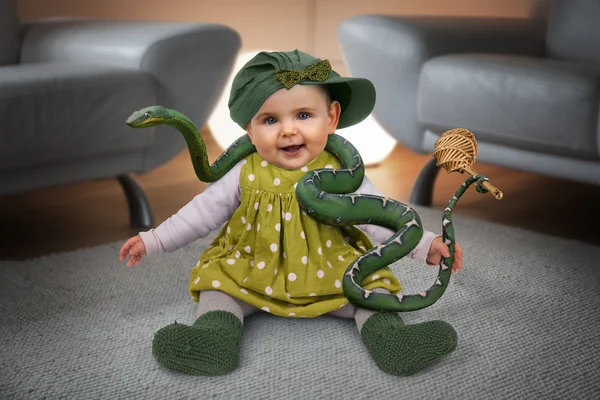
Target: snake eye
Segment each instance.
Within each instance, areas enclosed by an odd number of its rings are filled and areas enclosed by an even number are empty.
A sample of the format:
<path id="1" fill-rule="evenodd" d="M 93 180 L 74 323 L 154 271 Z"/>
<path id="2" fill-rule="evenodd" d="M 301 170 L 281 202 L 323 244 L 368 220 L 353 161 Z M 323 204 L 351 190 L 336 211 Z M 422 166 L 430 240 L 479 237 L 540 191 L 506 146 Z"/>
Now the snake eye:
<path id="1" fill-rule="evenodd" d="M 149 116 L 150 118 L 150 113 L 149 112 L 145 112 L 144 115 L 144 117 L 148 118 Z"/>

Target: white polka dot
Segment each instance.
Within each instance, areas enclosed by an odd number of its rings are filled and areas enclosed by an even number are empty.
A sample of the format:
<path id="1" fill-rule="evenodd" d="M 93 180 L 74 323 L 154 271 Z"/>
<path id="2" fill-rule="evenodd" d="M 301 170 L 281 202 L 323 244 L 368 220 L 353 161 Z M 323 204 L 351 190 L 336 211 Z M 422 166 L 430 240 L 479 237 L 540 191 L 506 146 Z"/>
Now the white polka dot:
<path id="1" fill-rule="evenodd" d="M 377 275 L 373 275 L 372 277 L 372 281 L 376 280 L 380 278 L 380 276 L 376 274 Z"/>
<path id="2" fill-rule="evenodd" d="M 300 235 L 303 239 L 306 239 L 304 231 L 302 231 Z"/>
<path id="3" fill-rule="evenodd" d="M 261 162 L 261 166 L 263 167 L 266 167 L 268 164 L 266 160 L 264 160 Z"/>
<path id="4" fill-rule="evenodd" d="M 277 275 L 278 270 L 279 269 L 275 268 L 274 273 L 274 275 Z"/>
<path id="5" fill-rule="evenodd" d="M 198 284 L 199 280 L 200 282 L 200 277 L 198 277 L 194 280 L 194 284 Z"/>
<path id="6" fill-rule="evenodd" d="M 310 293 L 309 295 L 310 297 L 314 297 L 318 295 L 315 293 Z"/>
<path id="7" fill-rule="evenodd" d="M 339 255 L 338 258 L 340 261 L 344 261 L 344 259 L 342 255 Z"/>
<path id="8" fill-rule="evenodd" d="M 327 264 L 329 268 L 332 268 L 332 264 L 328 261 L 327 260 Z"/>
<path id="9" fill-rule="evenodd" d="M 295 281 L 297 277 L 295 273 L 289 273 L 288 276 L 288 280 L 293 282 L 294 281 Z"/>
<path id="10" fill-rule="evenodd" d="M 276 252 L 278 248 L 277 244 L 276 243 L 272 243 L 270 246 L 270 250 L 273 252 Z"/>
<path id="11" fill-rule="evenodd" d="M 287 258 L 285 251 L 283 252 L 282 253 L 284 259 Z"/>
<path id="12" fill-rule="evenodd" d="M 254 207 L 255 210 L 258 210 L 259 206 L 259 202 L 255 202 Z"/>
<path id="13" fill-rule="evenodd" d="M 277 223 L 275 226 L 275 230 L 279 232 L 280 230 L 280 225 L 281 227 L 280 223 Z"/>
<path id="14" fill-rule="evenodd" d="M 307 257 L 305 256 L 303 256 L 301 260 L 304 265 L 306 265 L 308 261 Z"/>
<path id="15" fill-rule="evenodd" d="M 296 316 L 296 314 L 292 312 L 288 313 L 288 316 Z"/>
<path id="16" fill-rule="evenodd" d="M 288 211 L 285 215 L 285 219 L 288 221 L 290 221 L 292 218 L 292 214 L 289 212 Z"/>
<path id="17" fill-rule="evenodd" d="M 282 211 L 281 216 L 282 219 L 286 218 L 285 217 L 285 213 L 286 212 Z"/>
<path id="18" fill-rule="evenodd" d="M 251 259 L 250 263 L 251 267 L 254 267 L 254 263 L 255 264 L 253 259 L 252 261 Z"/>
<path id="19" fill-rule="evenodd" d="M 233 265 L 235 263 L 235 259 L 228 259 L 227 262 L 228 264 Z"/>
<path id="20" fill-rule="evenodd" d="M 245 253 L 250 253 L 251 251 L 251 247 L 249 246 L 247 246 L 243 249 L 247 252 Z"/>
<path id="21" fill-rule="evenodd" d="M 288 293 L 286 293 L 287 298 L 291 298 L 291 295 Z M 292 307 L 291 303 L 289 306 Z"/>
<path id="22" fill-rule="evenodd" d="M 273 207 L 272 204 L 268 204 L 267 206 L 267 210 L 268 212 L 272 211 Z"/>
<path id="23" fill-rule="evenodd" d="M 302 172 L 304 172 L 308 171 L 308 167 L 307 166 L 303 166 L 301 169 Z"/>
<path id="24" fill-rule="evenodd" d="M 236 251 L 235 256 L 237 258 L 241 257 L 239 256 L 241 255 L 239 251 Z"/>
<path id="25" fill-rule="evenodd" d="M 247 230 L 251 230 L 252 226 L 249 222 L 247 225 Z"/>
<path id="26" fill-rule="evenodd" d="M 208 267 L 208 264 L 206 264 L 201 267 L 204 268 Z"/>
<path id="27" fill-rule="evenodd" d="M 228 226 L 226 232 L 229 234 L 231 230 L 230 231 L 230 226 Z"/>
<path id="28" fill-rule="evenodd" d="M 212 286 L 215 288 L 216 288 L 220 287 L 221 283 L 217 280 L 215 280 L 212 282 Z"/>
<path id="29" fill-rule="evenodd" d="M 243 288 L 239 290 L 241 291 L 239 292 L 243 292 L 242 293 L 247 295 L 248 293 L 249 292 L 245 289 Z"/>
<path id="30" fill-rule="evenodd" d="M 279 186 L 281 182 L 279 178 L 274 178 L 273 184 L 276 186 Z"/>
<path id="31" fill-rule="evenodd" d="M 247 163 L 247 159 L 243 159 L 242 161 L 242 165 L 245 165 Z"/>
<path id="32" fill-rule="evenodd" d="M 324 271 L 320 269 L 317 272 L 318 279 L 319 278 L 323 278 L 324 276 Z"/>
<path id="33" fill-rule="evenodd" d="M 258 194 L 259 192 L 259 190 L 257 190 L 256 189 L 255 194 Z"/>
<path id="34" fill-rule="evenodd" d="M 307 213 L 304 211 L 302 211 L 302 214 L 305 216 L 307 216 Z"/>
<path id="35" fill-rule="evenodd" d="M 260 223 L 257 223 L 257 231 L 260 231 Z"/>
<path id="36" fill-rule="evenodd" d="M 255 177 L 254 174 L 249 174 L 248 178 L 250 181 L 254 181 Z"/>
<path id="37" fill-rule="evenodd" d="M 293 186 L 294 189 L 298 188 L 297 187 L 297 183 L 298 185 L 297 181 Z"/>
<path id="38" fill-rule="evenodd" d="M 386 278 L 384 278 L 383 281 L 384 283 L 389 285 L 391 283 L 390 279 Z"/>
<path id="39" fill-rule="evenodd" d="M 322 249 L 320 246 L 317 250 L 318 254 L 322 255 Z"/>
<path id="40" fill-rule="evenodd" d="M 340 280 L 336 280 L 335 282 L 335 286 L 336 288 L 340 288 L 341 287 L 341 283 Z"/>
<path id="41" fill-rule="evenodd" d="M 262 261 L 258 263 L 257 268 L 259 269 L 263 269 L 265 266 L 265 262 Z"/>
<path id="42" fill-rule="evenodd" d="M 330 164 L 328 164 L 324 167 L 327 168 L 332 168 L 334 167 Z"/>
<path id="43" fill-rule="evenodd" d="M 246 219 L 243 215 L 241 218 L 242 223 L 246 223 Z"/>
<path id="44" fill-rule="evenodd" d="M 243 281 L 244 284 L 248 279 L 248 277 L 245 277 Z"/>
<path id="45" fill-rule="evenodd" d="M 261 308 L 263 311 L 270 312 L 270 309 L 266 306 L 265 306 Z"/>
<path id="46" fill-rule="evenodd" d="M 266 294 L 271 295 L 273 293 L 273 289 L 269 286 L 265 288 L 265 292 Z"/>
<path id="47" fill-rule="evenodd" d="M 326 245 L 327 247 L 331 247 L 332 242 L 330 241 L 332 240 L 327 240 Z"/>
<path id="48" fill-rule="evenodd" d="M 234 245 L 230 245 L 228 249 L 230 252 L 232 250 L 233 246 Z"/>

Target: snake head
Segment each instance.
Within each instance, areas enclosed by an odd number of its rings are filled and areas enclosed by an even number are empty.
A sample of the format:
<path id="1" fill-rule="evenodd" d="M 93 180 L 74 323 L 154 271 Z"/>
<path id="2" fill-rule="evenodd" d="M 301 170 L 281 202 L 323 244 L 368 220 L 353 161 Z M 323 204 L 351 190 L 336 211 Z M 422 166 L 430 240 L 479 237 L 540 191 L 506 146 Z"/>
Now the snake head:
<path id="1" fill-rule="evenodd" d="M 161 120 L 169 114 L 168 110 L 164 107 L 157 105 L 153 105 L 134 112 L 130 115 L 126 121 L 127 125 L 133 128 L 142 128 L 154 126 L 164 122 Z"/>

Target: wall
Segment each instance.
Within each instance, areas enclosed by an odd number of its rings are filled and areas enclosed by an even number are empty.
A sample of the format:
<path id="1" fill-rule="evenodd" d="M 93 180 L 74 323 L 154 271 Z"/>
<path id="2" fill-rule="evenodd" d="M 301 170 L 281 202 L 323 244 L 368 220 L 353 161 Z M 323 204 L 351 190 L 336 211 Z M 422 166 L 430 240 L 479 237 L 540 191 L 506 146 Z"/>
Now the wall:
<path id="1" fill-rule="evenodd" d="M 345 73 L 337 40 L 336 26 L 344 19 L 358 14 L 373 13 L 396 15 L 422 15 L 524 17 L 530 16 L 537 0 L 308 0 L 108 0 L 100 2 L 92 0 L 20 0 L 19 5 L 21 17 L 27 19 L 54 16 L 71 16 L 144 20 L 199 21 L 227 24 L 241 33 L 243 44 L 242 51 L 258 49 L 288 50 L 296 48 L 313 54 L 318 57 L 330 59 L 334 68 L 341 73 Z"/>

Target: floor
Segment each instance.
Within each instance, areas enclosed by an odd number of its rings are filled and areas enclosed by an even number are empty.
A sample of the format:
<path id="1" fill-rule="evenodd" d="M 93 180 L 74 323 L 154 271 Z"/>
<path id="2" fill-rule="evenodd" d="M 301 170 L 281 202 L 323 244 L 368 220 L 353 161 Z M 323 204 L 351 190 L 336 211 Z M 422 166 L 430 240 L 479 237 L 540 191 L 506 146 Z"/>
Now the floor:
<path id="1" fill-rule="evenodd" d="M 140 231 L 129 224 L 126 200 L 116 179 L 106 179 L 42 189 L 0 197 L 0 220 L 5 231 L 4 240 L 0 241 L 0 259 L 18 260 L 126 239 Z M 484 220 L 600 245 L 600 187 L 476 163 L 473 167 L 480 173 L 486 174 L 504 194 L 503 200 L 497 200 L 490 195 L 483 195 L 470 188 L 454 211 L 454 215 L 466 215 Z M 171 161 L 149 173 L 136 175 L 138 181 L 146 192 L 151 203 L 158 223 L 169 217 L 206 187 L 194 174 L 186 149 Z M 421 168 L 431 159 L 431 155 L 418 155 L 398 144 L 391 154 L 377 166 L 368 167 L 366 173 L 385 195 L 401 201 L 407 202 L 412 185 Z M 433 206 L 441 211 L 452 194 L 465 178 L 463 174 L 441 171 L 435 183 Z M 210 162 L 214 161 L 222 151 L 212 138 L 210 132 L 204 129 L 202 134 L 208 145 Z"/>

